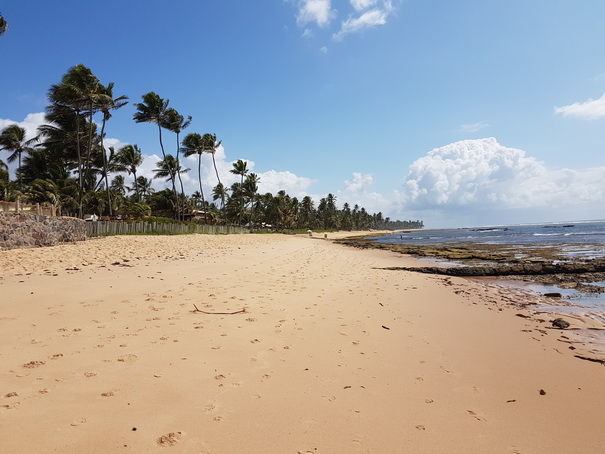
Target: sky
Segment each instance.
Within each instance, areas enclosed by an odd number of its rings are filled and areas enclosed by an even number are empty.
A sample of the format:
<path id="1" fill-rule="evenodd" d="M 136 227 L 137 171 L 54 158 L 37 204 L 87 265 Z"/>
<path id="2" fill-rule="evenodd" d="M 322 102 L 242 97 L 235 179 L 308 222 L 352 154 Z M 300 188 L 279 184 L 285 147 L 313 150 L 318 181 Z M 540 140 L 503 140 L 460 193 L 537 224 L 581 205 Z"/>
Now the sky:
<path id="1" fill-rule="evenodd" d="M 260 178 L 259 191 L 275 193 L 282 189 L 294 197 L 312 196 L 316 202 L 330 192 L 336 195 L 339 206 L 346 202 L 395 219 L 420 219 L 430 228 L 605 219 L 605 16 L 604 0 L 182 0 L 171 2 L 152 0 L 59 1 L 3 0 L 0 9 L 10 28 L 0 39 L 0 130 L 14 122 L 24 126 L 33 138 L 37 126 L 43 123 L 48 91 L 74 64 L 85 64 L 104 84 L 115 82 L 114 95 L 128 95 L 130 103 L 114 113 L 106 128 L 109 145 L 137 144 L 146 156 L 140 173 L 150 177 L 161 154 L 155 125 L 134 123 L 135 105 L 146 92 L 155 91 L 182 114 L 194 118 L 184 133 L 215 133 L 222 144 L 216 156 L 222 181 L 228 185 L 238 178 L 228 172 L 235 160 L 244 159 Z M 202 161 L 205 195 L 217 183 L 210 156 Z M 185 177 L 185 193 L 197 190 L 197 162 L 192 158 L 183 164 L 192 169 Z M 176 137 L 166 133 L 167 152 L 175 153 Z M 164 183 L 156 179 L 154 186 L 159 190 Z"/>

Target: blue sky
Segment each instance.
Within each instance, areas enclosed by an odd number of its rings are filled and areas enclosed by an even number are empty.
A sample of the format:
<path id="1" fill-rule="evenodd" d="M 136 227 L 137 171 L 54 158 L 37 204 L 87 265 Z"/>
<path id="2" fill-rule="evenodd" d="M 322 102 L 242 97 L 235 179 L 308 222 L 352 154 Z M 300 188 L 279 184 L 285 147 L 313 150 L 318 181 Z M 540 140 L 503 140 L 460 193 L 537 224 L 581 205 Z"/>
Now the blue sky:
<path id="1" fill-rule="evenodd" d="M 194 117 L 186 132 L 215 133 L 224 143 L 217 157 L 224 178 L 233 161 L 245 158 L 261 177 L 260 191 L 286 190 L 290 195 L 321 197 L 332 191 L 341 203 L 357 204 L 395 219 L 423 219 L 428 227 L 463 226 L 605 218 L 605 2 L 598 0 L 240 0 L 162 2 L 154 0 L 60 1 L 4 0 L 0 8 L 11 29 L 0 39 L 0 128 L 15 122 L 32 129 L 42 121 L 48 89 L 74 64 L 86 64 L 103 83 L 115 82 L 114 94 L 129 96 L 130 104 L 115 113 L 106 130 L 114 145 L 138 144 L 147 157 L 142 169 L 150 176 L 160 153 L 155 127 L 132 122 L 133 106 L 145 92 L 155 91 L 182 114 Z M 209 158 L 203 168 L 208 191 L 215 183 Z M 196 190 L 195 172 L 185 181 L 190 191 Z"/>

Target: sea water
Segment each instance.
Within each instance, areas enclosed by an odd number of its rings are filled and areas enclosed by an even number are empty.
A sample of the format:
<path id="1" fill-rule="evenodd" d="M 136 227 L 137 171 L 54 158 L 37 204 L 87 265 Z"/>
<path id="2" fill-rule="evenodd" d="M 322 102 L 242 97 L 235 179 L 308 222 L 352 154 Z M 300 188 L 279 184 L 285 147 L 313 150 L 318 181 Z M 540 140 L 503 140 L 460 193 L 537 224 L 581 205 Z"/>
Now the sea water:
<path id="1" fill-rule="evenodd" d="M 375 240 L 384 243 L 405 244 L 410 245 L 437 246 L 463 242 L 480 244 L 517 245 L 521 256 L 523 251 L 523 246 L 540 247 L 557 246 L 563 253 L 563 258 L 580 259 L 605 258 L 605 220 L 595 220 L 537 224 L 533 224 L 447 229 L 432 229 L 404 231 L 379 237 Z M 560 292 L 566 301 L 589 310 L 605 311 L 605 293 L 586 293 L 539 284 L 524 284 L 501 280 L 505 286 L 513 285 L 529 289 L 535 293 Z M 598 285 L 605 286 L 605 283 L 594 283 L 590 285 Z"/>

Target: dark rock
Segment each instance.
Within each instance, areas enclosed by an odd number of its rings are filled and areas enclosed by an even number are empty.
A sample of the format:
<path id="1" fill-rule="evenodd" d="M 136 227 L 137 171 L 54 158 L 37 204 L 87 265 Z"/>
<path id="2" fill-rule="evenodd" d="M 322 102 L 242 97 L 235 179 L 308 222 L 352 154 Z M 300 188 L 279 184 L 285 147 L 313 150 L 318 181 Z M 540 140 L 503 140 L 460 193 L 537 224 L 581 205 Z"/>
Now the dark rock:
<path id="1" fill-rule="evenodd" d="M 543 296 L 553 298 L 561 298 L 562 296 L 562 294 L 558 292 L 547 292 L 549 293 L 544 293 Z"/>
<path id="2" fill-rule="evenodd" d="M 546 392 L 542 389 L 540 389 L 539 394 L 543 396 L 544 395 L 546 395 Z"/>
<path id="3" fill-rule="evenodd" d="M 553 327 L 561 329 L 567 329 L 570 325 L 570 323 L 565 320 L 561 318 L 557 318 L 551 322 Z"/>

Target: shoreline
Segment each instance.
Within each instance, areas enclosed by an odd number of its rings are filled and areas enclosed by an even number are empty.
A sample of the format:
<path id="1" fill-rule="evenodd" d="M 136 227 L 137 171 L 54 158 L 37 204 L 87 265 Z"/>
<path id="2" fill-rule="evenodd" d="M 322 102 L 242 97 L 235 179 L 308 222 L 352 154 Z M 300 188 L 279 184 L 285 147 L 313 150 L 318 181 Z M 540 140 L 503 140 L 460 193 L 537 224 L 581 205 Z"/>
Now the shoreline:
<path id="1" fill-rule="evenodd" d="M 328 241 L 313 241 L 306 236 L 261 235 L 150 237 L 109 237 L 80 244 L 0 252 L 0 290 L 5 297 L 0 302 L 0 418 L 4 453 L 34 452 L 43 446 L 57 452 L 160 452 L 251 453 L 278 452 L 329 453 L 402 452 L 461 453 L 512 452 L 596 452 L 605 442 L 602 432 L 605 370 L 601 364 L 575 358 L 595 355 L 581 335 L 582 320 L 572 320 L 572 330 L 554 329 L 532 315 L 531 299 L 522 294 L 457 277 L 429 275 L 387 269 L 418 264 L 414 258 L 382 250 L 354 250 L 331 240 L 341 235 L 329 234 Z"/>

